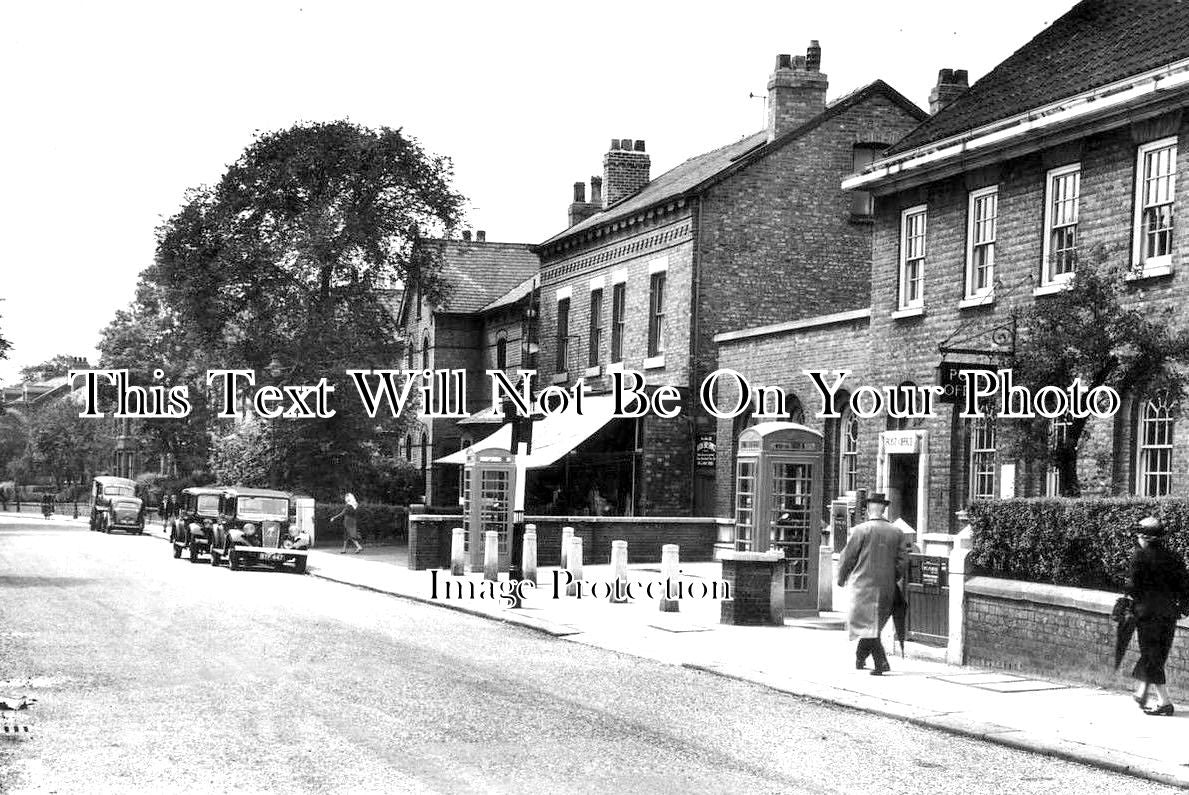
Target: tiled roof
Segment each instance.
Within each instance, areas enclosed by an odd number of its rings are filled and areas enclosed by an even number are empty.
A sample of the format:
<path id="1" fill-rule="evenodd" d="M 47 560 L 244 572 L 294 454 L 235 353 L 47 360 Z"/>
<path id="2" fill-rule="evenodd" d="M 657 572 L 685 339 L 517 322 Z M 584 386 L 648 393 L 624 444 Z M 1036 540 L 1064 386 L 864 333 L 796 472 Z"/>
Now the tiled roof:
<path id="1" fill-rule="evenodd" d="M 890 148 L 888 155 L 911 150 L 1057 101 L 1189 57 L 1189 0 L 1084 0 L 976 82 L 967 92 Z"/>
<path id="2" fill-rule="evenodd" d="M 572 235 L 633 213 L 686 193 L 698 191 L 719 177 L 785 145 L 814 129 L 827 120 L 876 93 L 882 93 L 921 119 L 927 116 L 910 101 L 882 80 L 877 80 L 838 98 L 827 105 L 826 109 L 800 126 L 783 134 L 773 142 L 767 143 L 767 130 L 751 134 L 735 142 L 690 159 L 652 180 L 639 191 L 614 205 L 555 235 L 539 245 L 545 246 Z"/>
<path id="3" fill-rule="evenodd" d="M 447 284 L 443 305 L 439 311 L 468 314 L 478 312 L 537 273 L 540 261 L 527 244 L 449 240 L 444 242 L 442 277 Z"/>
<path id="4" fill-rule="evenodd" d="M 501 296 L 482 308 L 481 312 L 486 312 L 518 302 L 530 294 L 536 285 L 537 275 L 535 272 L 534 275 L 525 280 Z"/>

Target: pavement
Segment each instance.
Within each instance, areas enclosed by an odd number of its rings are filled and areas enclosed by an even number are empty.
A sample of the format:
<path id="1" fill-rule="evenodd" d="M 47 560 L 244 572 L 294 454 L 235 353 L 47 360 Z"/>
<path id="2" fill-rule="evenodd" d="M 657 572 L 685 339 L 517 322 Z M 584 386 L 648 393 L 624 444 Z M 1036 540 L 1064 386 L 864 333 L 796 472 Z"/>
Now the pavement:
<path id="1" fill-rule="evenodd" d="M 433 572 L 408 570 L 405 547 L 367 547 L 362 555 L 315 550 L 309 556 L 309 574 L 321 578 L 532 629 L 559 639 L 680 666 L 927 727 L 1189 789 L 1189 705 L 1172 717 L 1152 717 L 1141 713 L 1124 689 L 1131 682 L 1121 672 L 1117 691 L 992 670 L 946 665 L 943 650 L 912 643 L 891 657 L 892 673 L 878 678 L 853 667 L 853 643 L 847 637 L 843 612 L 825 613 L 818 619 L 787 619 L 783 627 L 739 627 L 720 624 L 718 599 L 681 599 L 678 612 L 661 613 L 658 601 L 642 597 L 621 605 L 587 595 L 579 599 L 554 593 L 555 568 L 538 570 L 539 589 L 529 591 L 523 607 L 511 608 L 486 593 L 481 572 L 451 579 L 448 571 L 438 571 L 436 599 Z M 687 563 L 680 566 L 684 585 L 711 584 L 722 576 L 719 563 Z M 659 562 L 629 565 L 629 580 L 648 582 L 660 579 Z M 582 578 L 588 582 L 612 582 L 611 567 L 585 566 Z M 466 598 L 445 598 L 445 581 L 466 590 Z M 835 590 L 835 606 L 845 611 L 845 591 Z M 153 524 L 148 532 L 164 537 L 161 527 Z"/>

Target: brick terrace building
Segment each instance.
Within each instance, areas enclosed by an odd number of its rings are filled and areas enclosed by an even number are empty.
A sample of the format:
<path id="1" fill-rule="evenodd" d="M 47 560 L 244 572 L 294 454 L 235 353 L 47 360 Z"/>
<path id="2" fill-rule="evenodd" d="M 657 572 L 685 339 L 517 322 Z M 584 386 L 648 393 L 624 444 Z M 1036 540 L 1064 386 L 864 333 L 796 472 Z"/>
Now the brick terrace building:
<path id="1" fill-rule="evenodd" d="M 942 344 L 992 352 L 1009 347 L 1012 315 L 1067 288 L 1081 258 L 1091 255 L 1130 269 L 1128 299 L 1158 312 L 1172 308 L 1180 321 L 1189 281 L 1182 262 L 1184 243 L 1172 221 L 1186 210 L 1186 194 L 1176 183 L 1189 161 L 1183 110 L 1189 99 L 1189 7 L 1176 3 L 1085 0 L 964 92 L 964 74 L 944 70 L 935 97 L 948 104 L 843 187 L 872 192 L 876 200 L 870 312 L 852 331 L 834 323 L 828 350 L 813 348 L 813 336 L 832 328 L 821 321 L 810 329 L 771 334 L 742 333 L 724 342 L 723 361 L 765 377 L 783 355 L 793 368 L 855 369 L 851 385 L 936 384 Z M 961 419 L 955 406 L 940 403 L 933 419 L 847 418 L 825 431 L 837 447 L 849 422 L 857 432 L 857 485 L 891 493 L 891 512 L 922 532 L 956 530 L 955 513 L 974 499 L 1055 494 L 1060 486 L 1054 472 L 1031 462 L 1007 460 L 1003 423 Z M 1184 493 L 1189 483 L 1189 444 L 1178 428 L 1179 414 L 1155 395 L 1130 394 L 1116 418 L 1090 427 L 1079 451 L 1079 477 L 1085 493 L 1158 495 Z M 989 364 L 997 357 L 955 354 L 949 360 Z M 837 456 L 832 463 L 838 490 L 847 479 L 845 466 Z"/>
<path id="2" fill-rule="evenodd" d="M 718 367 L 714 334 L 754 323 L 772 323 L 867 307 L 872 220 L 870 195 L 840 190 L 841 179 L 874 158 L 919 123 L 926 114 L 881 80 L 826 104 L 827 76 L 820 71 L 821 50 L 814 41 L 804 57 L 779 56 L 769 82 L 767 128 L 689 160 L 653 180 L 643 140 L 615 139 L 604 157 L 603 177 L 591 177 L 592 197 L 587 203 L 584 183 L 576 184 L 567 229 L 534 248 L 541 256 L 541 348 L 539 384 L 574 384 L 581 378 L 592 390 L 609 390 L 611 373 L 624 370 L 643 372 L 650 388 L 668 384 L 680 389 L 685 405 L 676 419 L 614 420 L 591 440 L 592 456 L 578 449 L 565 472 L 540 473 L 575 504 L 593 485 L 618 513 L 642 515 L 713 515 L 716 466 L 695 467 L 694 445 L 712 449 L 717 426 L 701 409 L 696 390 L 704 377 Z"/>
<path id="3" fill-rule="evenodd" d="M 472 241 L 470 231 L 460 240 L 436 241 L 441 248 L 445 300 L 441 306 L 430 306 L 416 290 L 405 290 L 397 320 L 407 339 L 406 369 L 465 370 L 467 375 L 467 413 L 479 414 L 488 404 L 487 369 L 505 369 L 515 377 L 525 361 L 534 354 L 532 308 L 538 260 L 526 244 L 487 242 L 485 233 L 480 230 Z M 419 413 L 416 428 L 398 441 L 397 455 L 424 471 L 426 499 L 433 505 L 458 505 L 458 466 L 435 463 L 437 459 L 457 450 L 486 435 L 484 424 L 448 418 L 428 418 Z"/>

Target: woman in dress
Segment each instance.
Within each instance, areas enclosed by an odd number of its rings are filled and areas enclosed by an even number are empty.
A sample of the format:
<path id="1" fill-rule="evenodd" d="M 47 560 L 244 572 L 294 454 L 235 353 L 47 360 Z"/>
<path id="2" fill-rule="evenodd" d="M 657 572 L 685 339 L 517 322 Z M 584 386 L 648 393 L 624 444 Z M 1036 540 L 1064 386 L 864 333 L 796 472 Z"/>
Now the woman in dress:
<path id="1" fill-rule="evenodd" d="M 1166 547 L 1163 542 L 1164 529 L 1158 517 L 1146 517 L 1139 522 L 1137 529 L 1137 547 L 1131 559 L 1126 593 L 1133 601 L 1140 656 L 1133 670 L 1133 676 L 1137 681 L 1137 688 L 1133 698 L 1146 713 L 1155 716 L 1170 716 L 1175 711 L 1166 687 L 1165 663 L 1171 649 L 1181 602 L 1189 593 L 1189 574 L 1180 555 Z M 1151 708 L 1147 704 L 1150 693 L 1156 697 Z"/>
<path id="2" fill-rule="evenodd" d="M 356 555 L 361 553 L 363 548 L 359 540 L 359 535 L 357 525 L 357 516 L 358 504 L 356 499 L 352 493 L 347 493 L 344 498 L 345 508 L 329 520 L 333 522 L 341 518 L 343 522 L 344 534 L 343 547 L 339 554 L 345 554 L 348 549 L 348 543 L 354 543 Z"/>

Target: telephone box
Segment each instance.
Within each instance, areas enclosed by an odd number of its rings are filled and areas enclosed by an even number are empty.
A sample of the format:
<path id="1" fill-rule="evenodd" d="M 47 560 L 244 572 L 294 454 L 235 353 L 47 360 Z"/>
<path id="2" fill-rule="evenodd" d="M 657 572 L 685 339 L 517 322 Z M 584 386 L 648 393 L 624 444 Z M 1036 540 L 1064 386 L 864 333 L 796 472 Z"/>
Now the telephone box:
<path id="1" fill-rule="evenodd" d="M 510 547 L 509 542 L 513 519 L 513 503 L 515 492 L 516 468 L 514 455 L 508 449 L 488 448 L 480 451 L 468 453 L 464 471 L 462 500 L 465 529 L 464 552 L 472 571 L 484 570 L 485 532 L 494 529 L 498 534 L 499 565 L 500 571 L 507 571 L 510 563 Z"/>
<path id="2" fill-rule="evenodd" d="M 740 433 L 736 466 L 735 550 L 750 552 L 780 551 L 785 559 L 784 586 L 786 615 L 816 615 L 822 491 L 823 435 L 798 423 L 770 422 L 751 427 Z"/>

